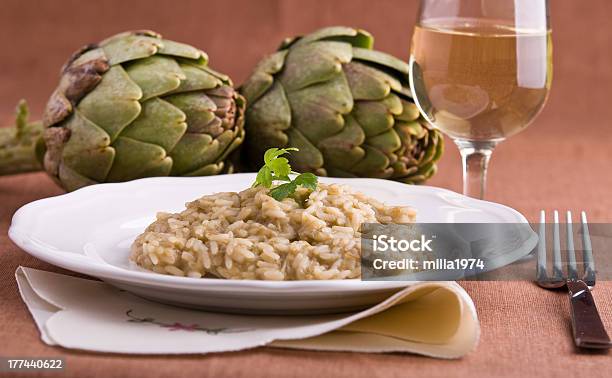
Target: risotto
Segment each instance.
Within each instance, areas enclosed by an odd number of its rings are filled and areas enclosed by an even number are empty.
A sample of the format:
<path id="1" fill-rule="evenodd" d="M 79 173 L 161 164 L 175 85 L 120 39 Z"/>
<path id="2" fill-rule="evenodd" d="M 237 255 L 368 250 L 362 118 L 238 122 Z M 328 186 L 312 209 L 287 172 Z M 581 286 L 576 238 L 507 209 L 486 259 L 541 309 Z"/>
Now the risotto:
<path id="1" fill-rule="evenodd" d="M 208 195 L 186 204 L 186 209 L 179 214 L 157 213 L 157 219 L 133 242 L 131 258 L 138 266 L 158 273 L 200 278 L 206 275 L 229 279 L 292 280 L 313 280 L 359 278 L 360 274 L 360 227 L 362 223 L 412 223 L 415 219 L 415 211 L 408 207 L 387 206 L 374 199 L 352 190 L 348 186 L 319 184 L 314 192 L 299 188 L 294 197 L 278 201 L 268 195 L 269 189 L 261 188 L 250 188 L 239 193 L 227 192 Z"/>

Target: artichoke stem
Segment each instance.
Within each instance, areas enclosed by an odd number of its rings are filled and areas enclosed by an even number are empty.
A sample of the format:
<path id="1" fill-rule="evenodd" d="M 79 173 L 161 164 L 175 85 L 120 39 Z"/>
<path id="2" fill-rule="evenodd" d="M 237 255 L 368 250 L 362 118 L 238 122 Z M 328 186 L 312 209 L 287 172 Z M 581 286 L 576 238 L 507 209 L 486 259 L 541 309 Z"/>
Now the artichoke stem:
<path id="1" fill-rule="evenodd" d="M 4 127 L 0 128 L 0 175 L 7 175 L 42 170 L 39 158 L 44 150 L 44 144 L 42 140 L 43 126 L 41 122 L 37 122 L 27 123 L 28 110 L 23 100 L 18 106 L 16 123 L 16 127 Z"/>
<path id="2" fill-rule="evenodd" d="M 41 170 L 42 168 L 37 156 L 37 146 L 42 129 L 42 124 L 34 124 L 38 131 L 38 137 L 34 138 L 20 138 L 16 137 L 16 128 L 0 128 L 0 175 L 7 175 Z"/>

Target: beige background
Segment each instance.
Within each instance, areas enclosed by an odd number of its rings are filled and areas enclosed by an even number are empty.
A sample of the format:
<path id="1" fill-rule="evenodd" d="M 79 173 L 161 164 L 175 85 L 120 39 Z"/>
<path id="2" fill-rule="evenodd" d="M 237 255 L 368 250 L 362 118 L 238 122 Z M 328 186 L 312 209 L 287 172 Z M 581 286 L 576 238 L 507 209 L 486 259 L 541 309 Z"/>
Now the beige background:
<path id="1" fill-rule="evenodd" d="M 45 347 L 40 341 L 33 323 L 18 296 L 13 275 L 18 264 L 49 270 L 55 269 L 24 254 L 5 237 L 12 213 L 26 202 L 61 193 L 43 173 L 0 178 L 0 355 L 42 356 L 67 354 L 71 376 L 97 375 L 173 376 L 179 372 L 192 375 L 229 376 L 450 376 L 562 375 L 572 371 L 588 377 L 609 376 L 612 369 L 611 355 L 592 355 L 575 352 L 569 334 L 567 301 L 564 294 L 544 291 L 529 283 L 469 283 L 463 284 L 475 300 L 484 329 L 479 349 L 461 361 L 438 361 L 415 356 L 304 352 L 267 349 L 203 357 L 175 357 L 161 358 L 94 355 Z M 0 4 L 0 124 L 11 124 L 14 105 L 21 98 L 29 99 L 35 117 L 40 117 L 45 101 L 57 83 L 59 68 L 75 48 L 127 29 L 152 28 L 166 37 L 196 45 L 210 54 L 212 67 L 231 75 L 236 83 L 241 83 L 264 53 L 272 51 L 285 36 L 307 32 L 321 26 L 340 24 L 362 27 L 376 35 L 376 48 L 407 59 L 417 2 L 409 0 L 301 0 L 134 1 L 2 0 Z M 529 129 L 497 147 L 491 166 L 488 198 L 514 207 L 534 221 L 540 209 L 587 210 L 592 221 L 612 221 L 612 134 L 610 130 L 612 115 L 612 22 L 612 2 L 605 0 L 550 0 L 554 45 L 554 75 L 552 92 L 546 108 Z M 460 166 L 456 148 L 449 143 L 438 174 L 429 184 L 460 191 Z M 599 282 L 594 293 L 608 329 L 612 329 L 612 284 Z"/>

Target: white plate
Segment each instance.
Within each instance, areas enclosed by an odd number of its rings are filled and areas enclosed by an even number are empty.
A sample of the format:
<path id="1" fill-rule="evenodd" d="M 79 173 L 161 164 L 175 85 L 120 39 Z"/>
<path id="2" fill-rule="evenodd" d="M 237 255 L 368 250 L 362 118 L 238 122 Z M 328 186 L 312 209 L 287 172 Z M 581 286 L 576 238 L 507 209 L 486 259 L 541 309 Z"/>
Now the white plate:
<path id="1" fill-rule="evenodd" d="M 22 207 L 14 215 L 9 232 L 10 238 L 20 247 L 35 257 L 63 268 L 96 277 L 145 298 L 177 305 L 229 312 L 274 313 L 317 313 L 355 310 L 375 303 L 408 284 L 404 282 L 366 282 L 358 280 L 276 282 L 243 280 L 200 279 L 162 275 L 136 269 L 128 262 L 129 248 L 133 240 L 152 221 L 158 211 L 176 212 L 183 209 L 185 203 L 206 194 L 224 191 L 239 191 L 249 186 L 256 174 L 235 174 L 207 177 L 181 178 L 169 177 L 144 179 L 123 183 L 94 185 L 63 195 L 33 202 Z M 472 199 L 447 190 L 424 186 L 412 186 L 385 180 L 323 178 L 322 182 L 335 182 L 348 184 L 366 194 L 392 205 L 409 205 L 417 209 L 419 222 L 526 223 L 526 219 L 517 211 L 499 204 Z M 520 250 L 512 254 L 512 262 L 527 254 L 536 243 L 530 241 Z"/>

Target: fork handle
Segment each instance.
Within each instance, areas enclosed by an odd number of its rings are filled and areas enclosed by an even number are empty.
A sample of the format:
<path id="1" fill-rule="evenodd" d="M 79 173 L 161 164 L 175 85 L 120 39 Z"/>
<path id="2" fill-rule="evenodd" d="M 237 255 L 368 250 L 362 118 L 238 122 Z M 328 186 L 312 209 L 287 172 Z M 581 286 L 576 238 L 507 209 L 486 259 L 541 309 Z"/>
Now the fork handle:
<path id="1" fill-rule="evenodd" d="M 604 349 L 612 347 L 611 341 L 602 322 L 590 290 L 584 281 L 580 280 L 568 280 L 567 283 L 571 307 L 572 325 L 575 344 L 579 347 L 584 348 Z"/>

